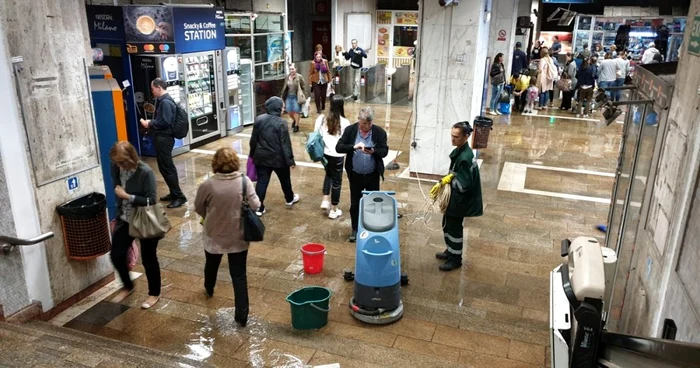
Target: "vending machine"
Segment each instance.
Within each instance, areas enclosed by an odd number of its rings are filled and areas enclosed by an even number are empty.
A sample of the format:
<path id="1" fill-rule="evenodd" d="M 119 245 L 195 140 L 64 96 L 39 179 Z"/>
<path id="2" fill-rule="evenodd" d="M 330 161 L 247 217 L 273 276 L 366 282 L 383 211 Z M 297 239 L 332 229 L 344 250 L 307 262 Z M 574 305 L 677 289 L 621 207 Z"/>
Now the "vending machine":
<path id="1" fill-rule="evenodd" d="M 224 53 L 225 67 L 226 72 L 225 85 L 226 88 L 225 95 L 226 104 L 225 109 L 227 122 L 226 126 L 229 134 L 235 133 L 242 130 L 243 125 L 241 121 L 241 113 L 240 108 L 241 100 L 241 96 L 239 92 L 240 82 L 240 51 L 238 47 L 227 47 Z"/>
<path id="2" fill-rule="evenodd" d="M 252 59 L 242 59 L 240 63 L 239 88 L 240 102 L 239 108 L 242 124 L 246 126 L 254 124 L 255 114 L 255 107 L 254 78 L 254 67 Z"/>
<path id="3" fill-rule="evenodd" d="M 167 92 L 177 104 L 183 106 L 186 96 L 184 75 L 181 61 L 182 57 L 178 55 L 160 55 L 156 56 L 144 55 L 131 55 L 134 97 L 138 122 L 142 119 L 149 120 L 155 116 L 156 106 L 156 100 L 151 91 L 151 82 L 156 78 L 161 78 L 168 84 Z M 154 131 L 143 128 L 139 123 L 138 130 L 138 138 L 141 156 L 156 156 L 154 141 Z M 182 139 L 176 139 L 172 155 L 177 155 L 188 151 L 190 142 L 189 137 Z"/>
<path id="4" fill-rule="evenodd" d="M 214 52 L 202 52 L 200 53 L 184 54 L 182 57 L 184 61 L 185 73 L 185 79 L 187 102 L 187 107 L 190 120 L 190 129 L 191 145 L 204 140 L 220 135 L 219 119 L 217 105 L 217 91 L 216 87 L 217 71 Z"/>

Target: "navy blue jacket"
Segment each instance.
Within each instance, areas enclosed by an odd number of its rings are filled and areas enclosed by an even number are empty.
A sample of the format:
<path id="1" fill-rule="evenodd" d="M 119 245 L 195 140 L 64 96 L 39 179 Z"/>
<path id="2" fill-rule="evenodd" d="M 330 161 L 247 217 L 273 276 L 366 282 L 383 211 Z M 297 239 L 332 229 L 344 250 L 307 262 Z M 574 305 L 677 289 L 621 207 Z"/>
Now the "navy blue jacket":
<path id="1" fill-rule="evenodd" d="M 156 99 L 156 109 L 154 118 L 150 120 L 149 127 L 155 130 L 155 133 L 161 135 L 172 135 L 172 125 L 175 120 L 177 112 L 177 106 L 171 96 L 166 93 Z"/>
<path id="2" fill-rule="evenodd" d="M 520 49 L 516 49 L 513 54 L 512 67 L 511 74 L 519 74 L 523 70 L 527 70 L 529 66 L 528 63 L 528 58 L 526 53 Z"/>
<path id="3" fill-rule="evenodd" d="M 355 69 L 362 68 L 363 64 L 363 59 L 368 57 L 365 51 L 362 48 L 358 47 L 355 49 L 351 49 L 347 52 L 343 53 L 346 60 L 350 60 L 351 64 L 350 63 L 351 67 Z M 357 67 L 352 64 L 358 65 Z"/>
<path id="4" fill-rule="evenodd" d="M 577 82 L 578 87 L 587 85 L 591 86 L 595 86 L 595 80 L 594 75 L 595 71 L 593 67 L 591 65 L 586 69 L 579 69 L 576 75 Z"/>

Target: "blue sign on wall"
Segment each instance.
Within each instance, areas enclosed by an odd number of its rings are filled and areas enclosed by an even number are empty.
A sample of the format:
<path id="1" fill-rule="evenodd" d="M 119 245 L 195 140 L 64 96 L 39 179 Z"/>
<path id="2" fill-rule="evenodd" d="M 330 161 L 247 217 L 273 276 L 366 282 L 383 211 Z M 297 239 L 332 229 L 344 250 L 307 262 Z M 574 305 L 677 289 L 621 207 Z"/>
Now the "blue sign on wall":
<path id="1" fill-rule="evenodd" d="M 224 15 L 222 10 L 214 8 L 191 8 L 177 7 L 173 8 L 174 30 L 175 45 L 177 53 L 189 53 L 225 49 Z"/>
<path id="2" fill-rule="evenodd" d="M 121 7 L 89 5 L 86 7 L 87 19 L 89 27 L 90 39 L 109 40 L 118 40 L 123 41 L 125 37 L 124 27 L 123 12 Z"/>

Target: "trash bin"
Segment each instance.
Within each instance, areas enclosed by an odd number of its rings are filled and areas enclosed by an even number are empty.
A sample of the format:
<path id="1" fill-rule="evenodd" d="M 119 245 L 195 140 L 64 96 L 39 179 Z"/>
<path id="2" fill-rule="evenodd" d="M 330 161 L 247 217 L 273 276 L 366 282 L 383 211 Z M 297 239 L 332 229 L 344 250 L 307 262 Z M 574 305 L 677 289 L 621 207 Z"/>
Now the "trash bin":
<path id="1" fill-rule="evenodd" d="M 80 260 L 87 260 L 96 258 L 107 253 L 111 250 L 111 239 L 106 210 L 106 195 L 99 193 L 92 193 L 64 203 L 55 208 L 60 216 L 66 252 L 69 259 Z"/>
<path id="2" fill-rule="evenodd" d="M 493 125 L 493 120 L 489 118 L 482 116 L 477 116 L 474 121 L 474 133 L 472 149 L 482 149 L 487 148 L 488 144 L 489 135 Z"/>

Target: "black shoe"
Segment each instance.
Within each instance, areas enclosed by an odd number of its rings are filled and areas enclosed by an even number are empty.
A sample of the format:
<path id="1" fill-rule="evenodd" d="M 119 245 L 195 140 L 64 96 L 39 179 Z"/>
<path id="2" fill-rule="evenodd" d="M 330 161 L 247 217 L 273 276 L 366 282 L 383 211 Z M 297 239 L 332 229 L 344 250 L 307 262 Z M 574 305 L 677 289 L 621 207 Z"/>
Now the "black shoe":
<path id="1" fill-rule="evenodd" d="M 293 132 L 295 133 L 299 132 L 299 127 L 300 126 L 296 125 L 294 126 L 293 127 Z"/>
<path id="2" fill-rule="evenodd" d="M 352 97 L 353 101 L 357 101 L 358 100 L 358 96 L 354 96 L 354 94 Z"/>
<path id="3" fill-rule="evenodd" d="M 206 294 L 209 298 L 213 297 L 214 291 L 213 289 L 210 290 L 205 287 L 205 290 Z"/>
<path id="4" fill-rule="evenodd" d="M 178 198 L 174 200 L 166 207 L 169 208 L 178 208 L 185 204 L 187 201 L 186 199 L 182 198 Z"/>
<path id="5" fill-rule="evenodd" d="M 462 264 L 461 260 L 452 259 L 448 259 L 444 264 L 439 266 L 439 270 L 442 271 L 446 271 L 444 272 L 455 270 L 455 269 L 459 269 L 462 265 Z"/>
<path id="6" fill-rule="evenodd" d="M 435 257 L 440 260 L 448 260 L 450 255 L 449 254 L 447 250 L 443 251 L 445 252 L 440 252 L 435 254 Z"/>
<path id="7" fill-rule="evenodd" d="M 236 309 L 234 316 L 234 320 L 238 323 L 240 327 L 246 327 L 247 323 L 248 316 L 248 312 L 247 310 L 243 312 L 239 313 Z"/>
<path id="8" fill-rule="evenodd" d="M 169 194 L 160 198 L 160 201 L 168 202 L 172 201 L 176 199 L 176 197 L 171 194 Z"/>
<path id="9" fill-rule="evenodd" d="M 348 239 L 349 242 L 354 243 L 356 242 L 356 232 L 352 232 Z"/>

